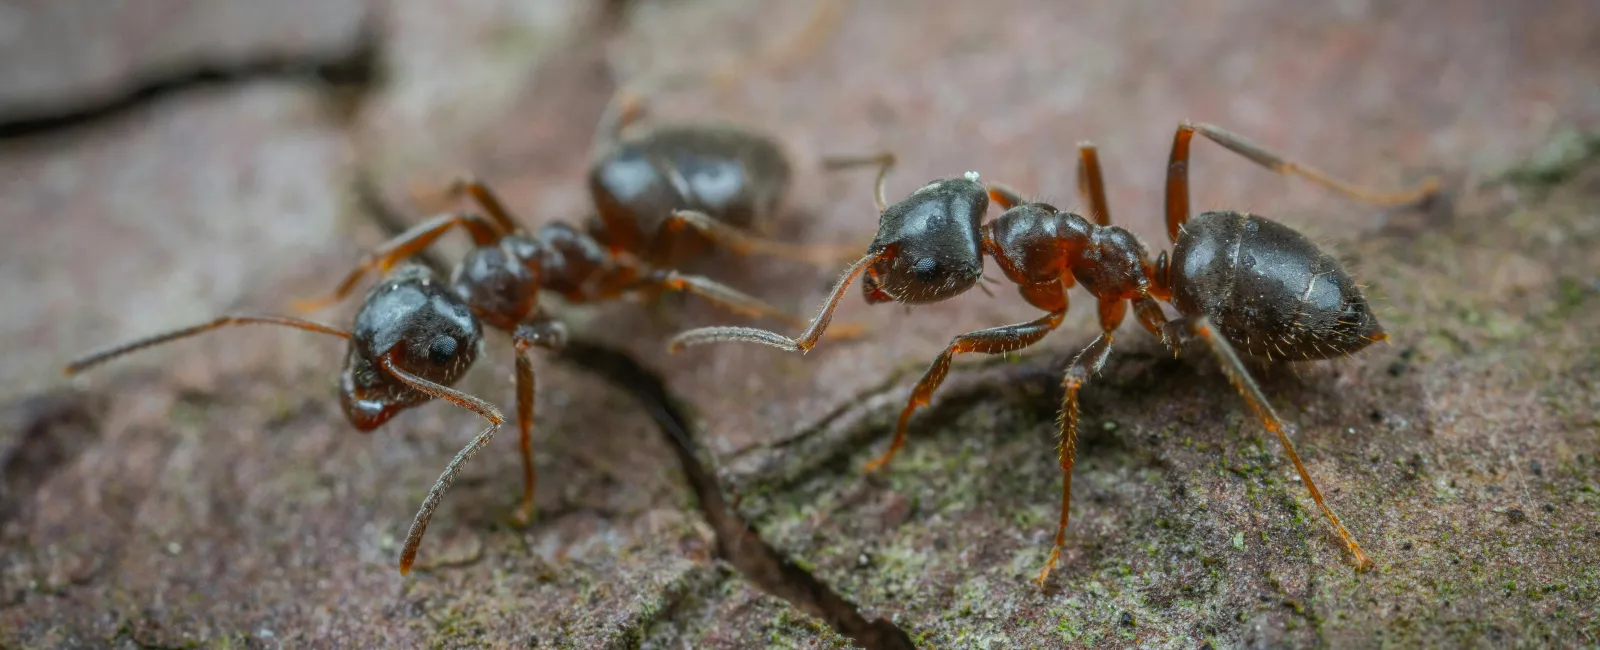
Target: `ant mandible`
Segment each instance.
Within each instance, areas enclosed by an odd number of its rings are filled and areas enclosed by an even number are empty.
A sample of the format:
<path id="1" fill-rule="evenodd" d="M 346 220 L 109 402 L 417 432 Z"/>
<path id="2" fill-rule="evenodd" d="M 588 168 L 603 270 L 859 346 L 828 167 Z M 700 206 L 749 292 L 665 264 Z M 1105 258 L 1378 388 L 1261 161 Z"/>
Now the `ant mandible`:
<path id="1" fill-rule="evenodd" d="M 933 181 L 892 206 L 885 200 L 885 179 L 895 156 L 830 159 L 831 167 L 877 164 L 875 195 L 880 221 L 876 239 L 833 289 L 820 312 L 798 339 L 750 327 L 711 327 L 685 331 L 672 339 L 668 349 L 721 341 L 755 342 L 804 353 L 817 344 L 850 282 L 862 276 L 867 303 L 931 304 L 961 294 L 980 281 L 984 254 L 991 256 L 1029 304 L 1049 313 L 1036 320 L 959 335 L 936 358 L 912 392 L 888 450 L 865 467 L 869 472 L 885 466 L 904 442 L 911 414 L 928 401 L 946 376 L 953 356 L 962 353 L 1006 354 L 1034 344 L 1061 324 L 1068 308 L 1067 289 L 1079 282 L 1096 299 L 1102 333 L 1067 366 L 1058 430 L 1063 489 L 1059 522 L 1052 551 L 1036 581 L 1042 588 L 1064 545 L 1077 433 L 1079 389 L 1105 365 L 1130 302 L 1137 321 L 1176 353 L 1181 341 L 1197 335 L 1209 345 L 1232 383 L 1266 428 L 1276 434 L 1311 495 L 1352 554 L 1358 571 L 1370 567 L 1370 561 L 1324 500 L 1288 439 L 1286 428 L 1240 359 L 1239 352 L 1253 357 L 1319 360 L 1349 355 L 1386 337 L 1360 289 L 1338 261 L 1293 229 L 1258 215 L 1232 211 L 1207 211 L 1190 220 L 1188 170 L 1190 142 L 1196 133 L 1272 171 L 1301 177 L 1351 197 L 1376 204 L 1400 205 L 1417 202 L 1437 192 L 1435 180 L 1404 192 L 1376 194 L 1286 158 L 1240 136 L 1208 124 L 1183 122 L 1178 127 L 1169 159 L 1165 202 L 1167 230 L 1174 249 L 1151 262 L 1143 244 L 1130 231 L 1111 225 L 1096 148 L 1090 143 L 1079 144 L 1078 183 L 1094 221 L 1043 203 L 1029 202 L 1002 185 L 980 183 L 977 173 Z M 981 223 L 991 200 L 1006 210 L 993 221 Z M 1168 301 L 1181 316 L 1168 321 L 1158 301 Z"/>
<path id="2" fill-rule="evenodd" d="M 547 224 L 531 234 L 516 223 L 489 186 L 466 177 L 452 185 L 451 194 L 470 196 L 483 212 L 444 213 L 416 225 L 367 254 L 327 298 L 297 303 L 301 311 L 318 309 L 344 299 L 370 270 L 387 274 L 368 291 L 350 331 L 285 315 L 229 315 L 92 353 L 65 366 L 68 376 L 134 351 L 232 325 L 267 323 L 344 337 L 350 344 L 339 384 L 342 410 L 355 429 L 369 433 L 403 410 L 440 398 L 482 416 L 490 424 L 455 455 L 428 494 L 409 529 L 399 564 L 402 575 L 409 572 L 431 516 L 463 465 L 489 442 L 505 419 L 495 406 L 451 387 L 481 354 L 483 326 L 510 332 L 516 353 L 517 410 L 524 488 L 517 519 L 524 522 L 531 517 L 536 481 L 532 456 L 535 380 L 529 349 L 558 349 L 566 339 L 566 328 L 539 308 L 538 293 L 547 290 L 577 304 L 604 301 L 643 291 L 686 291 L 737 313 L 802 324 L 806 321 L 710 279 L 680 273 L 663 266 L 700 251 L 692 245 L 713 242 L 737 252 L 825 263 L 838 257 L 825 247 L 784 244 L 745 233 L 736 226 L 755 222 L 775 208 L 789 181 L 790 166 L 775 143 L 758 133 L 725 127 L 686 125 L 666 126 L 624 139 L 621 131 L 642 112 L 637 96 L 620 93 L 599 131 L 613 141 L 596 154 L 589 176 L 601 222 L 588 233 L 561 221 Z M 426 266 L 404 261 L 457 227 L 466 231 L 475 246 L 444 283 Z"/>

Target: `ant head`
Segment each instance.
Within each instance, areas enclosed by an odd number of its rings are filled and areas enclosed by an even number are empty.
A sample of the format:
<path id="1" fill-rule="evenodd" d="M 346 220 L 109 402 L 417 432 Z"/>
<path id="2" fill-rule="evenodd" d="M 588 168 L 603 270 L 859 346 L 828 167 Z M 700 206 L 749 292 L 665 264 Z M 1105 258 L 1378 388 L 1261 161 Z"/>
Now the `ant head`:
<path id="1" fill-rule="evenodd" d="M 932 303 L 947 299 L 970 289 L 982 276 L 982 253 L 979 226 L 989 202 L 988 194 L 975 172 L 968 172 L 965 177 L 937 180 L 913 192 L 909 197 L 887 208 L 880 217 L 879 230 L 869 252 L 893 251 L 867 269 L 863 284 L 868 302 Z"/>
<path id="2" fill-rule="evenodd" d="M 452 385 L 473 364 L 481 348 L 482 328 L 466 304 L 422 265 L 407 264 L 398 267 L 370 290 L 356 319 L 340 387 L 342 405 L 351 424 L 363 432 L 374 429 L 404 409 L 426 402 L 432 395 L 416 388 L 414 383 L 403 380 L 394 370 L 443 386 Z"/>

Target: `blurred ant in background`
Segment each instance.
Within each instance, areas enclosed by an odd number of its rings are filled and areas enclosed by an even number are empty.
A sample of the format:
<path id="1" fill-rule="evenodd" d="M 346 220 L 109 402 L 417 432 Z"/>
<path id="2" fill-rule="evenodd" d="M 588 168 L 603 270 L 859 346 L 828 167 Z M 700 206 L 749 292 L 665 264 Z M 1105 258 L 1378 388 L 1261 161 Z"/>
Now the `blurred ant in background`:
<path id="1" fill-rule="evenodd" d="M 638 94 L 619 90 L 600 121 L 588 180 L 599 221 L 586 231 L 558 220 L 531 232 L 520 226 L 489 186 L 467 177 L 451 184 L 451 196 L 470 197 L 480 210 L 444 213 L 422 222 L 367 253 L 327 298 L 297 303 L 301 311 L 317 310 L 346 298 L 369 271 L 385 274 L 368 292 L 349 330 L 288 316 L 228 315 L 95 352 L 70 363 L 64 370 L 69 376 L 128 353 L 232 325 L 257 324 L 278 325 L 342 337 L 350 343 L 338 386 L 343 413 L 354 428 L 369 433 L 403 411 L 439 398 L 478 414 L 490 424 L 455 455 L 428 493 L 408 532 L 398 567 L 408 574 L 431 516 L 463 465 L 486 445 L 506 419 L 493 404 L 452 388 L 481 354 L 484 326 L 510 333 L 516 354 L 517 414 L 524 485 L 518 520 L 526 523 L 533 511 L 536 479 L 532 456 L 535 378 L 529 350 L 561 348 L 567 338 L 566 328 L 540 308 L 539 293 L 546 290 L 576 304 L 610 301 L 641 292 L 686 291 L 737 313 L 801 324 L 807 322 L 711 279 L 678 273 L 669 266 L 703 253 L 706 244 L 717 244 L 738 253 L 793 259 L 825 265 L 838 260 L 838 250 L 765 240 L 745 230 L 776 212 L 791 182 L 791 164 L 773 139 L 754 131 L 715 125 L 671 124 L 629 131 L 644 111 Z M 445 281 L 426 266 L 406 261 L 457 228 L 467 233 L 474 245 Z M 828 18 L 835 1 L 824 1 L 812 21 Z"/>
<path id="2" fill-rule="evenodd" d="M 891 154 L 830 160 L 831 167 L 878 165 L 875 199 L 880 216 L 877 237 L 835 286 L 817 316 L 797 339 L 750 327 L 708 327 L 682 332 L 669 343 L 669 349 L 722 341 L 753 342 L 804 353 L 818 342 L 849 285 L 860 276 L 867 303 L 927 304 L 946 300 L 973 288 L 982 276 L 984 255 L 991 256 L 1029 304 L 1049 313 L 1033 321 L 957 335 L 922 376 L 901 414 L 890 449 L 867 465 L 867 472 L 886 466 L 903 444 L 911 414 L 928 401 L 945 378 L 955 354 L 975 352 L 1000 355 L 1034 345 L 1061 324 L 1068 308 L 1068 289 L 1079 282 L 1096 301 L 1102 332 L 1066 368 L 1058 434 L 1063 490 L 1058 528 L 1051 554 L 1036 581 L 1042 588 L 1065 542 L 1077 430 L 1079 389 L 1105 365 L 1130 303 L 1138 323 L 1176 353 L 1184 340 L 1199 336 L 1214 353 L 1232 383 L 1266 428 L 1276 434 L 1312 497 L 1347 546 L 1359 571 L 1371 563 L 1323 498 L 1289 441 L 1286 424 L 1275 412 L 1238 356 L 1317 361 L 1349 355 L 1386 337 L 1360 289 L 1338 261 L 1291 228 L 1255 214 L 1210 210 L 1190 219 L 1188 171 L 1190 141 L 1196 133 L 1270 170 L 1301 177 L 1361 201 L 1390 205 L 1412 204 L 1434 195 L 1438 185 L 1432 180 L 1413 190 L 1389 194 L 1367 191 L 1292 161 L 1242 137 L 1211 125 L 1184 122 L 1178 127 L 1169 159 L 1165 202 L 1167 231 L 1174 250 L 1151 261 L 1143 244 L 1131 232 L 1111 224 L 1097 152 L 1091 143 L 1079 145 L 1078 189 L 1088 202 L 1091 219 L 1023 198 L 1003 185 L 980 183 L 978 173 L 932 181 L 891 206 L 885 198 L 885 179 L 896 158 Z M 986 224 L 982 221 L 991 200 L 1006 211 Z M 1180 317 L 1169 321 L 1159 302 L 1170 302 Z"/>

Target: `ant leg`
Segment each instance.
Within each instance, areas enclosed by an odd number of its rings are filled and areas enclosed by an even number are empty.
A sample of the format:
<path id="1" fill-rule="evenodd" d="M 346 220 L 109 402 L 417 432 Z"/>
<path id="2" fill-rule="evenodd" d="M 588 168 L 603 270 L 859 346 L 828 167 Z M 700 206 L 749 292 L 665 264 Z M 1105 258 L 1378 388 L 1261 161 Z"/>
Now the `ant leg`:
<path id="1" fill-rule="evenodd" d="M 451 487 L 463 464 L 487 445 L 504 421 L 504 417 L 496 407 L 478 398 L 409 373 L 396 366 L 392 352 L 382 357 L 380 364 L 381 369 L 413 389 L 447 401 L 478 414 L 489 422 L 489 426 L 458 452 L 431 488 L 408 531 L 400 559 L 400 570 L 402 575 L 408 574 L 414 563 L 418 548 L 430 520 L 445 492 Z"/>
<path id="2" fill-rule="evenodd" d="M 1110 225 L 1111 221 L 1108 204 L 1105 193 L 1103 177 L 1095 145 L 1091 142 L 1085 141 L 1078 144 L 1080 159 L 1078 169 L 1078 182 L 1080 195 L 1088 201 L 1091 220 L 1095 223 L 1102 226 Z"/>
<path id="3" fill-rule="evenodd" d="M 606 144 L 618 140 L 624 129 L 642 119 L 646 112 L 644 96 L 640 91 L 620 86 L 613 94 L 602 113 L 597 125 L 592 141 L 591 151 L 599 152 Z"/>
<path id="4" fill-rule="evenodd" d="M 70 362 L 63 370 L 63 374 L 71 376 L 120 356 L 175 340 L 196 335 L 226 326 L 252 324 L 264 324 L 284 326 L 338 336 L 349 340 L 351 334 L 347 331 L 318 323 L 290 317 L 265 315 L 225 315 L 200 324 L 146 337 L 91 353 Z"/>
<path id="5" fill-rule="evenodd" d="M 637 282 L 635 286 L 650 286 L 660 289 L 685 292 L 698 296 L 720 307 L 735 313 L 756 318 L 766 317 L 782 321 L 790 325 L 801 326 L 808 322 L 801 318 L 719 282 L 698 275 L 685 275 L 673 270 L 656 270 Z"/>
<path id="6" fill-rule="evenodd" d="M 1391 193 L 1384 193 L 1365 189 L 1333 177 L 1319 170 L 1288 159 L 1273 151 L 1243 137 L 1213 125 L 1184 121 L 1178 127 L 1169 159 L 1166 204 L 1169 239 L 1176 241 L 1182 225 L 1189 218 L 1188 179 L 1189 143 L 1196 131 L 1206 138 L 1274 172 L 1297 176 L 1360 201 L 1383 205 L 1404 205 L 1418 202 L 1435 194 L 1439 187 L 1438 180 L 1430 178 L 1415 188 Z"/>
<path id="7" fill-rule="evenodd" d="M 883 152 L 867 156 L 830 156 L 823 159 L 824 170 L 840 170 L 863 166 L 876 165 L 878 170 L 875 182 L 874 195 L 877 209 L 880 214 L 886 211 L 889 205 L 886 196 L 886 177 L 897 161 L 896 155 L 891 152 Z"/>
<path id="8" fill-rule="evenodd" d="M 449 195 L 453 198 L 457 198 L 464 194 L 470 195 L 477 204 L 493 221 L 502 235 L 514 233 L 521 230 L 495 192 L 489 187 L 470 174 L 462 174 L 452 182 L 448 190 Z"/>
<path id="9" fill-rule="evenodd" d="M 989 199 L 1004 210 L 1008 210 L 1011 208 L 1028 202 L 1018 191 L 1000 183 L 986 183 Z"/>
<path id="10" fill-rule="evenodd" d="M 690 228 L 706 236 L 716 244 L 737 254 L 744 255 L 758 254 L 822 266 L 828 266 L 854 260 L 860 245 L 840 246 L 792 244 L 758 237 L 718 221 L 701 212 L 690 210 L 675 210 L 661 223 L 655 240 L 656 258 L 662 258 L 677 236 L 686 228 Z"/>
<path id="11" fill-rule="evenodd" d="M 1078 393 L 1083 384 L 1101 371 L 1112 349 L 1113 337 L 1112 328 L 1106 330 L 1077 355 L 1065 372 L 1063 381 L 1064 391 L 1062 405 L 1058 418 L 1058 460 L 1063 476 L 1062 500 L 1057 532 L 1049 558 L 1035 581 L 1043 589 L 1048 575 L 1058 562 L 1065 540 L 1065 533 L 1069 518 L 1072 474 L 1075 458 L 1079 413 Z M 1107 314 L 1106 302 L 1101 302 L 1102 315 Z"/>
<path id="12" fill-rule="evenodd" d="M 495 244 L 502 236 L 493 223 L 478 214 L 465 212 L 439 215 L 422 222 L 381 245 L 363 257 L 331 294 L 320 299 L 302 300 L 294 302 L 294 309 L 302 312 L 319 310 L 341 300 L 351 292 L 357 283 L 368 271 L 376 269 L 380 272 L 386 272 L 395 264 L 420 252 L 454 227 L 463 227 L 469 232 L 475 244 L 481 246 Z"/>
<path id="13" fill-rule="evenodd" d="M 1358 571 L 1370 568 L 1371 562 L 1328 505 L 1301 461 L 1286 433 L 1287 425 L 1276 413 L 1230 344 L 1210 322 L 1208 318 L 1201 316 L 1187 322 L 1188 329 L 1194 334 L 1204 338 L 1220 361 L 1224 371 L 1237 390 L 1267 429 L 1276 435 L 1310 493 L 1313 499 L 1333 526 L 1353 556 Z"/>
<path id="14" fill-rule="evenodd" d="M 525 524 L 530 520 L 533 512 L 536 481 L 535 470 L 532 457 L 532 431 L 535 409 L 535 375 L 528 352 L 533 347 L 555 350 L 564 346 L 567 340 L 567 331 L 564 324 L 558 321 L 543 319 L 519 325 L 513 334 L 513 342 L 516 353 L 516 382 L 518 421 L 520 434 L 520 448 L 524 477 L 524 490 L 522 502 L 516 517 L 517 524 Z"/>
<path id="15" fill-rule="evenodd" d="M 917 408 L 929 403 L 932 395 L 946 377 L 955 354 L 973 352 L 997 354 L 1018 350 L 1034 344 L 1060 325 L 1067 310 L 1063 308 L 1033 321 L 1009 325 L 962 334 L 954 338 L 947 347 L 932 363 L 914 389 L 898 420 L 894 437 L 888 450 L 865 466 L 865 471 L 873 472 L 887 465 L 904 443 L 910 418 Z"/>
<path id="16" fill-rule="evenodd" d="M 727 341 L 735 341 L 765 344 L 789 351 L 805 352 L 812 348 L 826 330 L 833 318 L 833 314 L 849 285 L 869 267 L 880 260 L 890 259 L 898 253 L 898 245 L 891 245 L 881 251 L 870 253 L 853 264 L 835 286 L 818 314 L 798 339 L 788 337 L 778 333 L 751 327 L 721 326 L 699 328 L 681 332 L 668 341 L 668 352 L 677 352 L 688 346 Z"/>

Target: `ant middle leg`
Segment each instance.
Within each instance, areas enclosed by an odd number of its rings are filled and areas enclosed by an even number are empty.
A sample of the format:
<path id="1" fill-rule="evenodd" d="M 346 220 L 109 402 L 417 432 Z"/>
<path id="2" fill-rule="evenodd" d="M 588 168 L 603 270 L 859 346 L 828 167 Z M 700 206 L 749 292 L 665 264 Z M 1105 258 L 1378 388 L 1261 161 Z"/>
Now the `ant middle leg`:
<path id="1" fill-rule="evenodd" d="M 1063 374 L 1064 393 L 1058 420 L 1058 462 L 1063 474 L 1062 499 L 1057 531 L 1051 552 L 1045 565 L 1035 581 L 1043 589 L 1048 575 L 1056 565 L 1065 542 L 1065 533 L 1069 518 L 1072 474 L 1075 459 L 1079 414 L 1078 393 L 1082 386 L 1101 371 L 1112 349 L 1115 331 L 1120 325 L 1126 312 L 1126 303 L 1121 300 L 1101 300 L 1098 305 L 1103 332 L 1076 356 Z"/>
<path id="2" fill-rule="evenodd" d="M 1066 313 L 1064 300 L 1061 308 L 1033 321 L 971 332 L 954 337 L 946 348 L 932 363 L 914 389 L 898 420 L 894 437 L 887 451 L 866 465 L 865 471 L 873 472 L 887 465 L 904 443 L 910 419 L 916 409 L 929 403 L 932 395 L 942 383 L 946 377 L 954 355 L 971 352 L 997 354 L 1015 351 L 1033 345 L 1060 325 Z"/>
<path id="3" fill-rule="evenodd" d="M 1257 143 L 1213 125 L 1184 121 L 1177 129 L 1169 159 L 1166 192 L 1166 213 L 1169 238 L 1175 242 L 1182 227 L 1189 217 L 1188 168 L 1190 141 L 1196 132 L 1227 149 L 1277 173 L 1297 176 L 1360 201 L 1382 205 L 1405 205 L 1417 203 L 1435 194 L 1440 189 L 1437 179 L 1430 178 L 1414 188 L 1388 193 L 1369 190 L 1331 176 L 1319 170 L 1292 160 Z"/>
<path id="4" fill-rule="evenodd" d="M 542 318 L 518 326 L 513 335 L 513 344 L 516 351 L 516 384 L 520 450 L 524 477 L 524 489 L 522 501 L 516 516 L 516 522 L 520 525 L 529 522 L 533 514 L 536 478 L 532 454 L 532 433 L 535 411 L 535 390 L 536 380 L 529 351 L 533 347 L 555 350 L 564 347 L 567 340 L 567 331 L 565 325 L 558 321 Z"/>
<path id="5" fill-rule="evenodd" d="M 494 223 L 475 213 L 459 212 L 439 215 L 420 223 L 381 245 L 364 256 L 331 294 L 322 298 L 296 301 L 293 306 L 297 311 L 305 312 L 322 309 L 345 298 L 367 272 L 375 269 L 380 272 L 386 272 L 397 263 L 419 253 L 453 228 L 460 227 L 465 228 L 477 246 L 491 245 L 499 241 L 503 234 Z"/>
<path id="6" fill-rule="evenodd" d="M 1176 321 L 1191 333 L 1204 339 L 1220 362 L 1225 374 L 1264 426 L 1276 435 L 1317 505 L 1334 528 L 1352 555 L 1358 572 L 1370 568 L 1372 563 L 1352 536 L 1327 504 L 1295 450 L 1287 435 L 1288 425 L 1276 413 L 1229 342 L 1205 316 Z"/>

